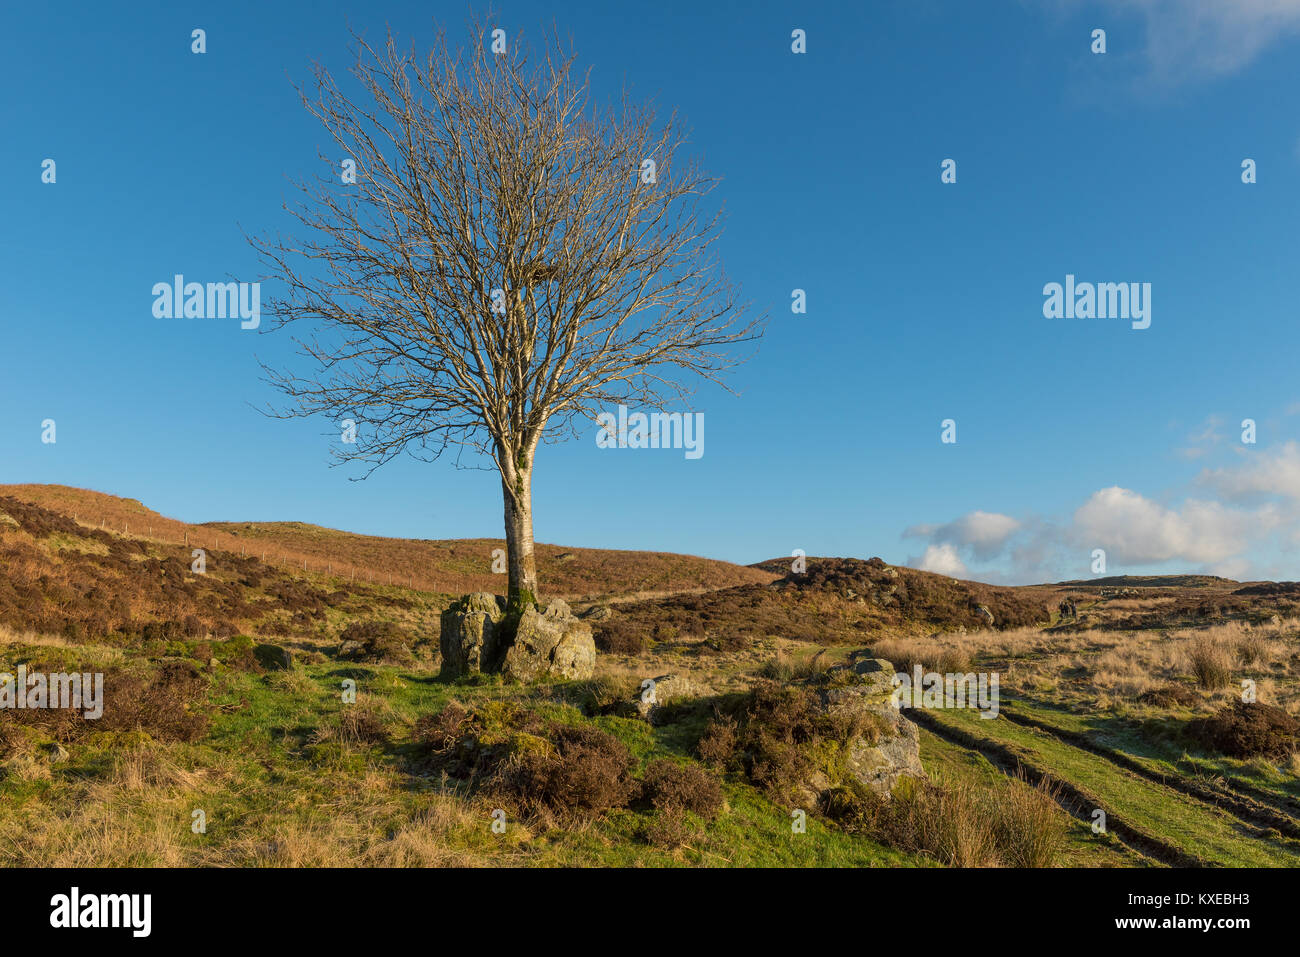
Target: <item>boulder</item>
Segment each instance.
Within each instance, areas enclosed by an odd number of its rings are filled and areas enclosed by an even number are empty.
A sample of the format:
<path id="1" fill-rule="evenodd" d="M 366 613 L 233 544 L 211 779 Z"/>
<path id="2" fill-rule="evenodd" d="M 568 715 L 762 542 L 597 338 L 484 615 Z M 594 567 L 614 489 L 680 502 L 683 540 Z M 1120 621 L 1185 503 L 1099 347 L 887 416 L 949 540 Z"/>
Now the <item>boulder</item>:
<path id="1" fill-rule="evenodd" d="M 499 643 L 504 636 L 500 627 L 504 618 L 504 600 L 490 594 L 481 592 L 465 596 L 452 604 L 440 617 L 441 674 L 453 678 L 491 669 L 490 664 L 500 653 Z"/>
<path id="2" fill-rule="evenodd" d="M 854 662 L 850 669 L 861 686 L 867 688 L 870 694 L 887 694 L 892 693 L 895 670 L 893 665 L 885 659 L 873 658 L 862 658 Z"/>
<path id="3" fill-rule="evenodd" d="M 993 628 L 995 624 L 994 616 L 986 606 L 981 604 L 976 607 L 976 612 L 988 628 Z"/>
<path id="4" fill-rule="evenodd" d="M 500 668 L 503 675 L 525 682 L 544 676 L 578 679 L 590 678 L 594 674 L 596 649 L 590 625 L 573 615 L 567 603 L 556 598 L 541 612 L 537 606 L 529 606 L 521 616 L 513 642 L 505 649 Z"/>
<path id="5" fill-rule="evenodd" d="M 923 781 L 926 777 L 919 751 L 920 734 L 916 725 L 905 718 L 892 701 L 894 666 L 885 659 L 860 659 L 851 668 L 853 677 L 846 685 L 836 681 L 818 691 L 817 699 L 827 714 L 851 714 L 865 730 L 859 735 L 846 743 L 843 771 L 861 785 L 888 801 L 900 779 L 906 777 Z M 819 796 L 827 782 L 819 776 L 807 782 L 808 791 Z"/>
<path id="6" fill-rule="evenodd" d="M 688 678 L 672 674 L 666 674 L 648 680 L 653 683 L 649 685 L 644 684 L 633 703 L 638 716 L 654 723 L 655 715 L 662 706 L 674 700 L 696 697 L 700 694 L 700 689 Z"/>
<path id="7" fill-rule="evenodd" d="M 256 660 L 260 666 L 269 671 L 284 670 L 292 670 L 294 666 L 294 659 L 291 651 L 278 645 L 262 643 L 255 646 L 253 653 Z"/>

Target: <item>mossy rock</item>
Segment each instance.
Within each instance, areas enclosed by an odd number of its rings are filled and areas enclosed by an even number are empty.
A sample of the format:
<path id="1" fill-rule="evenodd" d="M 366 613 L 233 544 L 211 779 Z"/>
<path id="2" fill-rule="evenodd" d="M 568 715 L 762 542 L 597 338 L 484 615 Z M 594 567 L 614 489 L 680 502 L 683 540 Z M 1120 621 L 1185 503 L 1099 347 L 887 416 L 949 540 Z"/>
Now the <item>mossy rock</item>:
<path id="1" fill-rule="evenodd" d="M 276 644 L 257 644 L 253 649 L 253 655 L 258 664 L 263 668 L 269 671 L 283 671 L 292 670 L 294 666 L 294 660 L 292 652 Z"/>

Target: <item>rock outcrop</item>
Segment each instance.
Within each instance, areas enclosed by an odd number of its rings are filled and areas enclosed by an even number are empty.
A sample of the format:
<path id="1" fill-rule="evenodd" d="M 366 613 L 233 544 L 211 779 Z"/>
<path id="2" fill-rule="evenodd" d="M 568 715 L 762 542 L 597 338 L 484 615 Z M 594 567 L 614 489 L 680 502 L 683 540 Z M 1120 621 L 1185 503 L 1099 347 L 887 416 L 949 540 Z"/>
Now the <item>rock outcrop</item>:
<path id="1" fill-rule="evenodd" d="M 479 592 L 462 597 L 442 613 L 440 620 L 440 646 L 442 675 L 453 678 L 480 672 L 485 661 L 489 661 L 497 649 L 498 633 L 505 614 L 504 600 L 485 592 Z"/>
<path id="2" fill-rule="evenodd" d="M 502 674 L 527 683 L 544 675 L 569 679 L 589 679 L 594 672 L 596 651 L 591 626 L 573 615 L 567 603 L 556 598 L 540 613 L 537 606 L 530 606 L 521 617 L 514 640 L 505 651 L 500 668 Z"/>
<path id="3" fill-rule="evenodd" d="M 887 800 L 902 777 L 923 780 L 927 777 L 919 756 L 920 735 L 916 725 L 905 718 L 892 701 L 894 666 L 884 659 L 863 659 L 850 666 L 843 666 L 848 681 L 833 681 L 818 690 L 817 696 L 821 706 L 828 714 L 852 714 L 864 733 L 846 742 L 843 771 L 855 781 Z M 810 781 L 809 790 L 818 793 L 820 781 Z"/>
<path id="4" fill-rule="evenodd" d="M 596 650 L 590 625 L 573 615 L 566 602 L 556 599 L 543 610 L 531 605 L 522 615 L 512 639 L 505 626 L 505 599 L 485 593 L 474 593 L 455 602 L 441 616 L 440 648 L 442 656 L 442 674 L 455 677 L 477 673 L 499 673 L 524 683 L 546 676 L 573 679 L 590 678 L 594 672 Z"/>

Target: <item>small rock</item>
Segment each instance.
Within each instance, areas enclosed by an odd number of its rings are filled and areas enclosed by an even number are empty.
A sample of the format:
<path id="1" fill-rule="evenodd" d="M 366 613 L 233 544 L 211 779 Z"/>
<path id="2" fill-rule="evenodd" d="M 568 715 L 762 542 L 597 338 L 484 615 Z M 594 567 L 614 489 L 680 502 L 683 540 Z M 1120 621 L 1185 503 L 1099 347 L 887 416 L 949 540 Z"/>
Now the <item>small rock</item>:
<path id="1" fill-rule="evenodd" d="M 689 678 L 671 674 L 667 674 L 650 679 L 654 684 L 642 688 L 634 702 L 638 716 L 654 723 L 655 715 L 662 706 L 674 700 L 699 696 L 700 690 Z"/>
<path id="2" fill-rule="evenodd" d="M 602 604 L 593 606 L 578 616 L 584 620 L 591 621 L 604 621 L 612 618 L 613 614 L 612 610 L 609 605 Z"/>
<path id="3" fill-rule="evenodd" d="M 70 757 L 69 753 L 60 743 L 55 742 L 44 746 L 50 757 L 51 763 L 57 763 L 66 762 Z"/>

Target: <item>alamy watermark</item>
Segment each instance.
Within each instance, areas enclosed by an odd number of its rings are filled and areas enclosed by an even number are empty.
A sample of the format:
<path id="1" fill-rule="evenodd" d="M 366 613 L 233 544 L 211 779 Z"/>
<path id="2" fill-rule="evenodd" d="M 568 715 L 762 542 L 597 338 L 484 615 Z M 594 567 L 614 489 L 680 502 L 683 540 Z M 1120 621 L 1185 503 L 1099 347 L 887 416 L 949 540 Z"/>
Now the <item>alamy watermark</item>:
<path id="1" fill-rule="evenodd" d="M 981 719 L 997 718 L 999 711 L 999 673 L 947 673 L 927 672 L 917 663 L 911 676 L 905 672 L 897 672 L 891 681 L 894 688 L 891 698 L 894 708 L 919 708 L 923 709 L 968 708 L 979 710 Z"/>
<path id="2" fill-rule="evenodd" d="M 51 928 L 62 929 L 93 928 L 122 928 L 131 930 L 134 938 L 150 937 L 151 925 L 152 895 L 147 893 L 115 894 L 82 893 L 79 887 L 73 886 L 68 894 L 57 894 L 50 898 L 51 913 L 49 921 Z"/>
<path id="3" fill-rule="evenodd" d="M 1065 283 L 1050 282 L 1043 287 L 1043 315 L 1047 318 L 1113 319 L 1130 320 L 1133 329 L 1147 329 L 1151 323 L 1151 283 L 1076 282 L 1074 274 L 1066 274 Z"/>
<path id="4" fill-rule="evenodd" d="M 171 283 L 160 282 L 153 285 L 151 293 L 154 297 L 153 312 L 154 318 L 206 318 L 211 319 L 240 318 L 242 330 L 256 329 L 260 324 L 260 283 L 235 282 L 211 283 L 185 282 L 183 275 L 176 274 Z"/>
<path id="5" fill-rule="evenodd" d="M 598 448 L 662 448 L 685 449 L 685 459 L 700 459 L 704 453 L 704 413 L 629 412 L 627 406 L 619 405 L 617 413 L 601 412 L 596 417 L 598 428 L 596 442 Z"/>
<path id="6" fill-rule="evenodd" d="M 103 673 L 55 673 L 47 675 L 40 672 L 28 673 L 26 665 L 18 665 L 17 676 L 7 673 L 0 674 L 0 709 L 48 709 L 81 710 L 86 720 L 97 720 L 103 715 Z"/>

